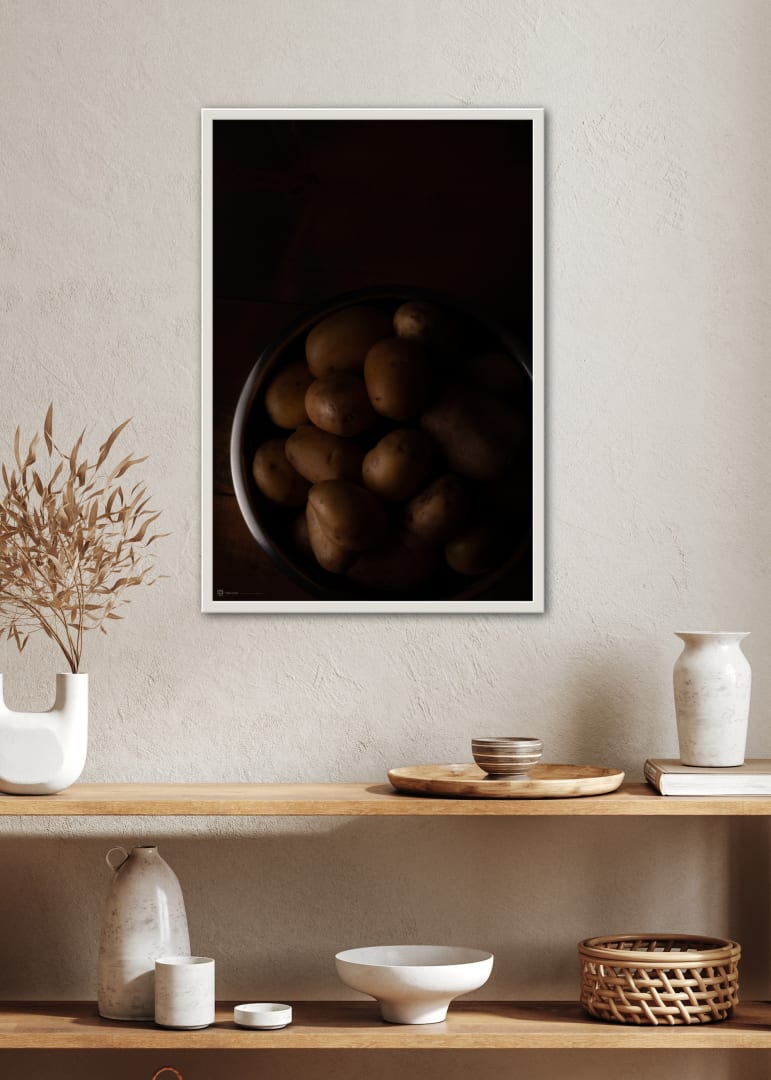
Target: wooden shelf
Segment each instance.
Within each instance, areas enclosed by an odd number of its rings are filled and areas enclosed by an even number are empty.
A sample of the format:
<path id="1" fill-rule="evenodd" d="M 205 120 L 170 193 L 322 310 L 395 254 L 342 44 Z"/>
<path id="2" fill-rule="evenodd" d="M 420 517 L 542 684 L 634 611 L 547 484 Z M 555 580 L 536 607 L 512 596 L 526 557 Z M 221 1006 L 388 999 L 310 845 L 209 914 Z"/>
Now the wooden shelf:
<path id="1" fill-rule="evenodd" d="M 150 1023 L 128 1023 L 99 1019 L 94 1003 L 0 1003 L 0 1049 L 278 1049 L 491 1049 L 771 1049 L 771 1002 L 742 1003 L 730 1021 L 685 1027 L 630 1027 L 591 1020 L 576 1002 L 493 1003 L 479 1001 L 454 1003 L 445 1023 L 419 1026 L 384 1024 L 374 1003 L 354 1002 L 294 1003 L 294 1024 L 275 1032 L 239 1029 L 232 1023 L 232 1003 L 218 1005 L 216 1024 L 201 1031 L 166 1031 Z"/>
<path id="2" fill-rule="evenodd" d="M 414 796 L 396 793 L 389 784 L 374 783 L 242 784 L 77 784 L 54 796 L 19 796 L 0 794 L 0 816 L 387 816 L 771 816 L 771 797 L 662 797 L 645 784 L 626 784 L 611 794 L 565 799 L 472 799 Z"/>

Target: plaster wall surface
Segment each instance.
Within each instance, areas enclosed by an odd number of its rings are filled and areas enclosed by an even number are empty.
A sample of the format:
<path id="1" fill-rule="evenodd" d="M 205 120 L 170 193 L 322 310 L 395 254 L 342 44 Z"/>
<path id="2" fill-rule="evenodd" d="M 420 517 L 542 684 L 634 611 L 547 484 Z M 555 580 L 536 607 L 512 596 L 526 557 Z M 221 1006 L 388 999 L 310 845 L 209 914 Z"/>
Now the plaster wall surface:
<path id="1" fill-rule="evenodd" d="M 748 754 L 771 757 L 769 567 L 769 146 L 771 13 L 765 0 L 585 0 L 328 1 L 0 0 L 0 324 L 2 328 L 1 459 L 10 458 L 15 425 L 32 434 L 53 398 L 63 440 L 87 425 L 96 442 L 129 415 L 125 446 L 151 455 L 142 468 L 169 532 L 160 554 L 168 579 L 133 600 L 125 623 L 87 643 L 84 667 L 91 675 L 91 738 L 86 781 L 221 781 L 380 780 L 392 764 L 466 759 L 472 734 L 539 733 L 549 760 L 616 764 L 639 780 L 644 757 L 677 755 L 670 672 L 680 646 L 672 631 L 692 626 L 753 631 L 745 646 L 755 676 Z M 547 609 L 543 616 L 315 617 L 203 616 L 199 611 L 199 371 L 199 108 L 258 105 L 537 105 L 546 107 L 547 341 L 546 411 Z M 113 843 L 157 841 L 183 883 L 195 950 L 218 958 L 218 996 L 248 1000 L 343 996 L 331 958 L 342 947 L 399 940 L 490 946 L 498 960 L 486 997 L 576 997 L 576 941 L 591 934 L 643 928 L 726 934 L 744 943 L 744 996 L 769 996 L 770 986 L 768 827 L 765 821 L 653 820 L 309 821 L 1 820 L 0 957 L 3 997 L 93 997 L 99 918 L 108 875 L 102 856 Z M 676 1055 L 527 1054 L 518 1059 L 524 1076 L 593 1075 L 716 1077 L 768 1075 L 767 1054 Z M 48 707 L 59 660 L 43 639 L 24 652 L 0 648 L 9 706 Z M 387 1075 L 404 1060 L 274 1054 L 261 1064 L 276 1078 Z M 105 1057 L 5 1054 L 6 1077 L 105 1076 Z M 513 1067 L 506 1055 L 450 1056 L 421 1056 L 421 1076 L 498 1076 Z M 238 1054 L 185 1060 L 185 1078 L 251 1076 L 256 1062 Z M 110 1076 L 149 1077 L 159 1063 L 148 1055 L 110 1057 Z"/>

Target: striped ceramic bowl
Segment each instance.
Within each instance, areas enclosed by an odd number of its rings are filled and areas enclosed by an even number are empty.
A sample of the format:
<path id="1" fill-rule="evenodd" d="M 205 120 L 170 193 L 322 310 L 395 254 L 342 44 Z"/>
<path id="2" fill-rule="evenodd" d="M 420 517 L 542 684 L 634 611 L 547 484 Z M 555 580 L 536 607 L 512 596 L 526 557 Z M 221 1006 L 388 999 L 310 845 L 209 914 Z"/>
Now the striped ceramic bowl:
<path id="1" fill-rule="evenodd" d="M 532 737 L 491 737 L 472 739 L 472 754 L 477 765 L 490 776 L 501 777 L 524 775 L 541 759 L 543 751 L 542 740 Z"/>

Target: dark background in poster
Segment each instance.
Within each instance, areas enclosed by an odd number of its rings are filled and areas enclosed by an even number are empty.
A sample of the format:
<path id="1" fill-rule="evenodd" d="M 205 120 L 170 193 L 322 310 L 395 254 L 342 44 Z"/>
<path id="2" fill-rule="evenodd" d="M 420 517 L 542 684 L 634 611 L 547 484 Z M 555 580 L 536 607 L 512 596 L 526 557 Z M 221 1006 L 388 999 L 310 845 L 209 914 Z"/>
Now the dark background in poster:
<path id="1" fill-rule="evenodd" d="M 264 346 L 310 305 L 341 293 L 381 284 L 411 285 L 444 292 L 472 304 L 514 331 L 529 348 L 532 340 L 532 123 L 528 120 L 217 120 L 213 124 L 213 308 L 214 312 L 213 375 L 214 488 L 213 497 L 213 599 L 309 600 L 308 594 L 278 570 L 253 539 L 240 514 L 230 477 L 229 440 L 233 416 L 241 387 Z M 490 598 L 526 600 L 532 595 L 531 553 L 526 551 L 516 568 L 490 592 Z"/>

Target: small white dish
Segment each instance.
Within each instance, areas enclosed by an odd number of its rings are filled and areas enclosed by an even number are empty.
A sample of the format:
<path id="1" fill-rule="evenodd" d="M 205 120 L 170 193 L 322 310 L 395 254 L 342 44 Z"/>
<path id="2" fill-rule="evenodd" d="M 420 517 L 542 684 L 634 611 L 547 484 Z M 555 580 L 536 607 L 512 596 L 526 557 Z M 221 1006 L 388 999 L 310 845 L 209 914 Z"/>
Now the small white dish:
<path id="1" fill-rule="evenodd" d="M 234 1008 L 234 1022 L 237 1026 L 260 1029 L 276 1029 L 285 1027 L 292 1022 L 292 1007 L 286 1004 L 261 1002 L 263 1003 L 250 1003 L 239 1005 Z"/>
<path id="2" fill-rule="evenodd" d="M 489 952 L 465 948 L 429 946 L 384 946 L 353 949 L 338 953 L 335 958 L 338 975 L 347 986 L 376 998 L 379 1002 L 383 1019 L 392 1023 L 415 1024 L 439 1023 L 445 1020 L 449 1004 L 456 997 L 481 987 L 489 978 L 493 965 L 493 955 Z"/>

